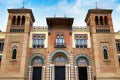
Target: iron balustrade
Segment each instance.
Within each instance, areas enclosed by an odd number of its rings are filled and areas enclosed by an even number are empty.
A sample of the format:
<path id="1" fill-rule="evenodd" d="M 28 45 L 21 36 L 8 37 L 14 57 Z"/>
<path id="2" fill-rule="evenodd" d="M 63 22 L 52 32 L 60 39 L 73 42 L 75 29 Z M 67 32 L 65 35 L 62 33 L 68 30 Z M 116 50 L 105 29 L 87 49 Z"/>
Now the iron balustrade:
<path id="1" fill-rule="evenodd" d="M 55 43 L 54 46 L 56 48 L 66 48 L 66 43 Z"/>

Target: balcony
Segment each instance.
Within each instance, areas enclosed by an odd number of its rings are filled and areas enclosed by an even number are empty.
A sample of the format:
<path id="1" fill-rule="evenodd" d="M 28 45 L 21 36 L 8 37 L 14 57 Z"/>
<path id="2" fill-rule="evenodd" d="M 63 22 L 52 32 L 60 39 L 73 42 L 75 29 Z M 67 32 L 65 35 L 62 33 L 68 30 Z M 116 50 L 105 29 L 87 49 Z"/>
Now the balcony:
<path id="1" fill-rule="evenodd" d="M 44 44 L 38 45 L 34 45 L 33 43 L 33 48 L 44 48 Z"/>
<path id="2" fill-rule="evenodd" d="M 110 31 L 110 27 L 107 25 L 108 26 L 104 25 L 97 25 L 96 28 L 96 32 L 98 33 L 102 33 L 100 32 L 105 33 L 109 33 Z"/>
<path id="3" fill-rule="evenodd" d="M 66 43 L 55 43 L 54 46 L 56 48 L 66 48 Z"/>

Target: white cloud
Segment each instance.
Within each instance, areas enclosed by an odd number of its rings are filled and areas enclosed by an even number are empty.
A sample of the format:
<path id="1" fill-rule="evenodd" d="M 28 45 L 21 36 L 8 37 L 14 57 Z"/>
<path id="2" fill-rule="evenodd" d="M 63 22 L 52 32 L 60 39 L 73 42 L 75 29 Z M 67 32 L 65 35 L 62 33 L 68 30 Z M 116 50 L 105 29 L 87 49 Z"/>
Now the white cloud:
<path id="1" fill-rule="evenodd" d="M 65 13 L 67 17 L 72 17 L 76 18 L 74 20 L 74 24 L 72 25 L 77 26 L 84 26 L 86 25 L 84 21 L 85 18 L 87 13 L 88 9 L 95 8 L 96 8 L 96 3 L 95 5 L 96 1 L 98 4 L 98 8 L 104 8 L 108 9 L 106 8 L 110 9 L 112 8 L 114 9 L 116 7 L 115 0 L 113 0 L 109 1 L 109 3 L 108 5 L 108 1 L 102 0 L 75 0 L 74 2 L 70 3 L 66 0 L 60 0 L 57 5 L 50 6 L 48 7 L 44 6 L 40 6 L 36 8 L 33 9 L 33 11 L 35 14 L 34 13 L 36 21 L 34 25 L 47 25 L 46 22 L 46 17 L 50 17 L 54 15 L 55 13 L 56 17 L 64 17 Z M 119 21 L 119 19 L 117 20 L 113 20 L 114 24 L 115 31 L 119 30 L 118 29 L 118 27 L 116 26 L 118 26 L 117 22 L 114 21 Z M 114 12 L 113 16 L 113 18 L 115 14 Z M 113 19 L 115 19 L 114 17 Z"/>
<path id="2" fill-rule="evenodd" d="M 94 8 L 96 7 L 95 3 L 97 2 L 98 4 L 98 8 L 110 8 L 114 9 L 116 8 L 116 10 L 115 9 L 114 12 L 119 11 L 120 13 L 120 4 L 119 6 L 116 5 L 115 0 L 110 0 L 108 5 L 108 0 L 74 0 L 74 2 L 72 1 L 73 2 L 68 2 L 68 0 L 59 0 L 59 2 L 55 5 L 47 6 L 47 7 L 43 5 L 38 6 L 36 7 L 37 6 L 34 7 L 30 1 L 24 4 L 27 5 L 24 7 L 31 8 L 33 10 L 33 14 L 34 14 L 36 20 L 34 25 L 38 25 L 42 26 L 43 25 L 47 25 L 46 22 L 46 17 L 51 17 L 52 15 L 52 18 L 55 13 L 56 17 L 64 17 L 65 13 L 67 17 L 73 17 L 75 18 L 74 20 L 74 24 L 72 25 L 77 26 L 83 26 L 81 25 L 85 26 L 86 25 L 84 21 L 85 18 L 87 13 L 88 9 Z M 11 0 L 13 1 L 5 0 L 4 1 L 0 0 L 0 4 L 4 5 L 8 8 L 16 8 L 16 6 L 18 7 L 20 6 L 21 8 L 23 0 Z M 115 18 L 113 18 L 113 20 L 115 28 L 115 31 L 117 31 L 116 28 L 118 28 L 117 25 L 118 27 L 118 23 L 114 21 L 120 21 L 120 19 L 114 20 Z M 3 24 L 3 27 L 6 23 L 4 24 L 0 23 L 1 27 Z M 113 13 L 113 16 L 114 17 L 114 16 L 116 13 Z M 6 15 L 7 17 L 7 14 Z M 119 14 L 118 15 L 119 17 Z M 117 6 L 117 8 L 116 7 Z"/>
<path id="3" fill-rule="evenodd" d="M 119 13 L 120 11 L 120 4 L 119 4 L 116 9 Z"/>
<path id="4" fill-rule="evenodd" d="M 2 13 L 0 14 L 2 19 L 0 19 L 0 30 L 5 31 L 6 30 L 7 22 L 7 16 L 8 18 L 7 14 L 7 10 L 2 10 Z"/>

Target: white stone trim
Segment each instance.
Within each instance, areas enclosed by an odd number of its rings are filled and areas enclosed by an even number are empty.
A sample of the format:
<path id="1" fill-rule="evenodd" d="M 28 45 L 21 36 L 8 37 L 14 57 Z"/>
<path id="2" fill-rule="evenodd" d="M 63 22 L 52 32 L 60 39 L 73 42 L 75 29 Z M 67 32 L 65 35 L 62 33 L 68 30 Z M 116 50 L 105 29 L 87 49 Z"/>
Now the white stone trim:
<path id="1" fill-rule="evenodd" d="M 78 75 L 77 72 L 78 74 L 77 70 L 77 66 L 73 66 L 75 67 L 75 80 L 78 80 Z"/>
<path id="2" fill-rule="evenodd" d="M 50 80 L 54 80 L 54 76 L 55 78 L 54 73 L 54 64 L 50 64 Z"/>
<path id="3" fill-rule="evenodd" d="M 66 72 L 65 80 L 69 80 L 70 78 L 69 79 L 69 75 L 70 77 L 69 72 L 70 74 L 69 70 L 70 72 L 69 68 L 69 64 L 66 65 L 66 69 L 65 74 Z"/>
<path id="4" fill-rule="evenodd" d="M 31 74 L 31 66 L 28 66 L 29 70 L 28 76 L 28 80 L 30 80 Z"/>
<path id="5" fill-rule="evenodd" d="M 42 66 L 42 80 L 45 80 L 45 66 Z"/>
<path id="6" fill-rule="evenodd" d="M 88 66 L 89 70 L 90 80 L 92 80 L 91 68 L 91 66 Z"/>

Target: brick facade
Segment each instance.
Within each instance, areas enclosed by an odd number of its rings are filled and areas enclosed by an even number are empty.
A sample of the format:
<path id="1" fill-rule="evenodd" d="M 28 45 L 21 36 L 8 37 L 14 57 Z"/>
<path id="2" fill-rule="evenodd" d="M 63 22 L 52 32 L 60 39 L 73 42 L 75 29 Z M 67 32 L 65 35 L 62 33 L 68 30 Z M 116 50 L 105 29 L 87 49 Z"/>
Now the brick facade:
<path id="1" fill-rule="evenodd" d="M 5 35 L 4 40 L 4 48 L 2 52 L 2 58 L 0 61 L 0 80 L 33 80 L 34 78 L 34 68 L 39 67 L 37 68 L 42 67 L 41 74 L 41 80 L 56 80 L 55 67 L 65 66 L 65 77 L 64 75 L 65 80 L 82 80 L 80 79 L 87 80 L 120 80 L 120 68 L 118 58 L 118 52 L 116 48 L 116 37 L 118 41 L 120 38 L 118 33 L 114 34 L 113 26 L 112 21 L 112 15 L 111 17 L 112 10 L 102 9 L 91 9 L 89 10 L 85 20 L 87 25 L 87 27 L 80 27 L 82 28 L 72 26 L 74 18 L 60 17 L 62 18 L 53 17 L 55 18 L 47 18 L 46 21 L 48 25 L 48 27 L 33 27 L 34 19 L 34 17 L 31 9 L 27 9 L 21 8 L 23 9 L 8 9 L 9 14 L 7 26 L 7 29 L 4 35 Z M 84 40 L 86 39 L 87 47 L 81 47 L 77 48 L 75 44 L 81 44 L 81 42 L 77 43 L 76 40 L 75 35 L 77 34 L 85 34 L 86 38 L 80 38 L 80 40 Z M 40 46 L 38 44 L 42 45 L 42 42 L 39 43 L 39 37 L 37 42 L 36 38 L 32 38 L 33 34 L 43 34 L 45 35 L 44 42 L 44 47 L 39 47 Z M 80 68 L 83 68 L 83 66 L 86 70 L 86 77 L 80 76 Z M 108 25 L 102 25 L 101 21 L 106 17 L 107 16 Z M 20 20 L 20 25 L 14 25 L 10 24 L 13 22 L 13 16 L 17 17 L 16 18 L 15 20 L 17 24 Z M 12 56 L 15 56 L 13 50 L 14 50 L 14 46 L 17 46 L 16 51 L 17 49 L 16 59 L 12 59 Z M 105 55 L 103 54 L 104 48 L 107 50 L 107 59 L 105 59 Z M 95 17 L 97 16 L 99 21 L 97 22 L 101 25 L 96 25 L 96 21 Z M 25 21 L 25 25 L 21 25 L 21 21 Z M 39 46 L 37 48 L 33 48 L 33 44 L 37 46 Z M 60 35 L 58 42 L 57 39 L 57 35 Z M 25 20 L 21 18 L 25 15 Z M 19 20 L 18 16 L 20 16 Z M 104 20 L 103 23 L 105 24 Z M 82 45 L 84 45 L 83 42 Z M 60 36 L 62 35 L 63 37 Z M 62 40 L 62 45 L 61 43 Z"/>

